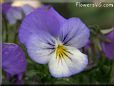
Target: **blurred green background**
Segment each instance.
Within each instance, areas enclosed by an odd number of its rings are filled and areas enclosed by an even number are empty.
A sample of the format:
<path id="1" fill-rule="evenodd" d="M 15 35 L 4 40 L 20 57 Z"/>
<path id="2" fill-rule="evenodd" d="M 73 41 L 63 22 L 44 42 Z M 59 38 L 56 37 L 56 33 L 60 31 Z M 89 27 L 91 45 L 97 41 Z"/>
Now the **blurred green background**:
<path id="1" fill-rule="evenodd" d="M 60 3 L 56 4 L 52 3 L 50 4 L 55 7 L 58 12 L 66 18 L 74 17 L 78 17 L 82 19 L 87 25 L 98 25 L 104 29 L 106 29 L 112 27 L 113 24 L 114 26 L 114 7 L 82 7 L 76 6 L 76 3 Z"/>

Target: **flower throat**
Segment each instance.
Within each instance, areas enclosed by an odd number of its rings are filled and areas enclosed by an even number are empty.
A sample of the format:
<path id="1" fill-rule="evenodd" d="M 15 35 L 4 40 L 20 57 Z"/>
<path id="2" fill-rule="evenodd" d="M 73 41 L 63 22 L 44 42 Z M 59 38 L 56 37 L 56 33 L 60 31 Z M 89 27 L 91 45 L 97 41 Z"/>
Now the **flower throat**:
<path id="1" fill-rule="evenodd" d="M 63 58 L 70 57 L 67 55 L 71 52 L 67 51 L 68 50 L 64 47 L 65 46 L 61 44 L 61 46 L 59 43 L 55 50 L 56 54 L 56 58 L 62 59 Z"/>

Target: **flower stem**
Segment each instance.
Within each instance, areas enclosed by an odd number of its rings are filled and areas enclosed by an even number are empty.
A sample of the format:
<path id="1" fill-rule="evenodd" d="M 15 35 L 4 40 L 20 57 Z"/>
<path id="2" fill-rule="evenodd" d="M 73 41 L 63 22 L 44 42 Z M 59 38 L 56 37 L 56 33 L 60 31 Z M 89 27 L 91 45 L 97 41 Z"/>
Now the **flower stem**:
<path id="1" fill-rule="evenodd" d="M 17 42 L 18 30 L 20 23 L 20 21 L 18 21 L 16 25 L 15 35 L 14 42 L 15 44 Z"/>
<path id="2" fill-rule="evenodd" d="M 113 61 L 111 61 L 110 68 L 109 72 L 110 76 L 109 82 L 111 82 L 112 78 L 112 74 L 113 70 L 112 72 L 113 68 Z"/>
<path id="3" fill-rule="evenodd" d="M 4 15 L 3 16 L 4 24 L 6 33 L 5 42 L 8 42 L 8 28 L 7 21 Z"/>

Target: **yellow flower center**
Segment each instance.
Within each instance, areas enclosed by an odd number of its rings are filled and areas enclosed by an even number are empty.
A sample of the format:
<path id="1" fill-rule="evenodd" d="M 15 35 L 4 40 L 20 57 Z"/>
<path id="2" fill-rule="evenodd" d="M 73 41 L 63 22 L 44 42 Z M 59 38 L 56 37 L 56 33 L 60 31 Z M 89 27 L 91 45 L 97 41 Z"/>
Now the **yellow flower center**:
<path id="1" fill-rule="evenodd" d="M 56 58 L 60 59 L 64 58 L 69 57 L 68 54 L 69 53 L 71 52 L 67 51 L 67 49 L 63 46 L 65 45 L 58 45 L 55 50 L 56 54 Z"/>

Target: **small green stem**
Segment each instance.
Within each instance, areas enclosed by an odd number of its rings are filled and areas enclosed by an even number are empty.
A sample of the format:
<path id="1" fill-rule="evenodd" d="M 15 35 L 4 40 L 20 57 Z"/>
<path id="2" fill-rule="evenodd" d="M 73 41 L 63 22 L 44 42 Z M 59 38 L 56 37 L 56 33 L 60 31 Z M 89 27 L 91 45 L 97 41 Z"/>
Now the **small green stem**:
<path id="1" fill-rule="evenodd" d="M 15 30 L 16 28 L 15 33 L 14 43 L 16 43 L 16 41 L 18 34 L 18 30 L 20 23 L 20 21 L 18 21 L 16 25 L 16 26 Z"/>
<path id="2" fill-rule="evenodd" d="M 113 65 L 113 61 L 111 61 L 111 65 L 109 66 L 111 66 L 109 71 L 110 77 L 109 82 L 111 82 L 112 76 Z"/>
<path id="3" fill-rule="evenodd" d="M 7 21 L 4 15 L 3 16 L 4 22 L 6 33 L 5 43 L 6 42 L 8 42 L 8 28 Z"/>

